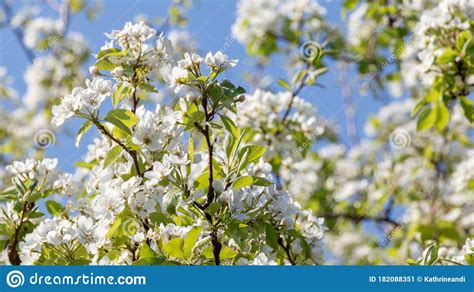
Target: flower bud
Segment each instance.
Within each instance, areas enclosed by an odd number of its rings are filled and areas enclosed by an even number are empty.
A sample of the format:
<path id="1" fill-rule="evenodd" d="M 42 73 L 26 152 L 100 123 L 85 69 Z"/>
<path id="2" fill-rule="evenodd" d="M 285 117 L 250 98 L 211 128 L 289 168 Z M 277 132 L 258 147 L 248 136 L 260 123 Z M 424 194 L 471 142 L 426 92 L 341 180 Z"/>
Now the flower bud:
<path id="1" fill-rule="evenodd" d="M 187 99 L 189 103 L 193 103 L 198 100 L 198 96 L 194 94 L 189 94 L 187 97 Z"/>
<path id="2" fill-rule="evenodd" d="M 97 67 L 95 66 L 91 66 L 90 68 L 89 66 L 89 71 L 91 75 L 95 76 L 99 74 L 99 71 Z"/>
<path id="3" fill-rule="evenodd" d="M 246 100 L 244 99 L 246 99 L 244 95 L 240 95 L 234 100 L 237 102 L 242 102 Z"/>
<path id="4" fill-rule="evenodd" d="M 124 75 L 124 71 L 122 67 L 119 66 L 119 67 L 114 68 L 112 71 L 112 75 L 116 78 L 120 78 Z"/>

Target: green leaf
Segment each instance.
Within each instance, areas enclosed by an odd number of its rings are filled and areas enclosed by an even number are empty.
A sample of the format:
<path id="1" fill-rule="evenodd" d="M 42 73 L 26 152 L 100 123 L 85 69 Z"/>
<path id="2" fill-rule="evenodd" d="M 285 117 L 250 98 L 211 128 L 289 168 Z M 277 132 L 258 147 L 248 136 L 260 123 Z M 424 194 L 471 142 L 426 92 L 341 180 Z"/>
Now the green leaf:
<path id="1" fill-rule="evenodd" d="M 165 226 L 166 225 L 170 223 L 173 223 L 173 220 L 172 220 L 166 215 L 160 212 L 153 212 L 148 216 L 151 223 L 158 225 L 160 225 L 162 222 Z"/>
<path id="2" fill-rule="evenodd" d="M 208 259 L 212 259 L 214 258 L 213 255 L 212 249 L 209 245 L 208 247 L 204 248 L 201 253 L 201 255 Z"/>
<path id="3" fill-rule="evenodd" d="M 54 201 L 49 200 L 51 201 L 46 201 L 45 204 L 46 208 L 50 214 L 56 217 L 59 217 L 63 211 L 64 209 L 64 207 L 60 204 Z"/>
<path id="4" fill-rule="evenodd" d="M 440 131 L 442 131 L 447 125 L 449 121 L 449 116 L 450 116 L 448 108 L 447 108 L 443 102 L 440 102 L 437 106 L 437 119 L 435 125 L 436 128 Z"/>
<path id="5" fill-rule="evenodd" d="M 345 0 L 343 6 L 346 10 L 350 10 L 354 9 L 357 5 L 358 4 L 358 0 Z"/>
<path id="6" fill-rule="evenodd" d="M 235 124 L 232 120 L 224 115 L 220 115 L 221 119 L 222 122 L 227 131 L 235 138 L 237 139 L 240 135 L 240 130 Z"/>
<path id="7" fill-rule="evenodd" d="M 245 152 L 248 152 L 245 163 L 245 166 L 259 159 L 265 153 L 266 149 L 266 147 L 258 145 L 250 145 L 243 147 L 239 152 L 239 158 L 242 159 Z"/>
<path id="8" fill-rule="evenodd" d="M 78 147 L 81 139 L 86 132 L 91 128 L 92 122 L 89 120 L 84 123 L 83 123 L 78 132 L 75 139 L 75 147 Z"/>
<path id="9" fill-rule="evenodd" d="M 469 253 L 464 255 L 466 261 L 468 265 L 473 266 L 474 264 L 474 253 Z"/>
<path id="10" fill-rule="evenodd" d="M 104 169 L 106 168 L 116 161 L 117 161 L 120 156 L 122 152 L 122 150 L 121 146 L 117 145 L 116 145 L 108 152 L 104 162 Z"/>
<path id="11" fill-rule="evenodd" d="M 114 135 L 113 136 L 117 138 L 124 139 L 125 139 L 133 134 L 132 133 L 130 129 L 124 124 L 121 121 L 114 117 L 110 116 L 107 116 L 103 119 L 106 121 L 112 124 L 116 127 L 112 131 Z M 120 130 L 120 132 L 117 132 L 116 129 Z M 115 133 L 114 131 L 115 129 Z"/>
<path id="12" fill-rule="evenodd" d="M 158 93 L 158 92 L 157 88 L 150 84 L 146 83 L 142 84 L 141 83 L 139 87 L 144 90 L 148 92 Z"/>
<path id="13" fill-rule="evenodd" d="M 250 151 L 249 153 L 248 160 L 250 163 L 255 161 L 262 157 L 266 150 L 266 147 L 258 145 L 250 145 L 252 146 L 247 146 L 245 147 L 249 147 Z"/>
<path id="14" fill-rule="evenodd" d="M 110 238 L 116 235 L 118 230 L 122 223 L 122 219 L 119 217 L 117 217 L 114 223 L 110 229 L 108 231 L 106 235 L 107 238 Z"/>
<path id="15" fill-rule="evenodd" d="M 243 187 L 251 185 L 254 181 L 253 177 L 251 176 L 242 176 L 234 180 L 232 187 L 235 189 L 238 189 Z"/>
<path id="16" fill-rule="evenodd" d="M 226 79 L 219 84 L 223 91 L 223 94 L 227 97 L 233 98 L 237 96 L 238 95 L 245 93 L 245 89 L 239 86 L 240 87 L 237 87 L 228 80 Z"/>
<path id="17" fill-rule="evenodd" d="M 184 255 L 187 260 L 191 257 L 193 248 L 199 237 L 200 233 L 202 229 L 201 227 L 193 227 L 188 233 L 184 242 L 183 249 Z"/>
<path id="18" fill-rule="evenodd" d="M 221 204 L 217 202 L 214 202 L 210 204 L 206 209 L 206 213 L 212 216 L 213 215 L 215 215 L 219 210 L 221 206 Z"/>
<path id="19" fill-rule="evenodd" d="M 133 266 L 143 266 L 158 265 L 162 265 L 165 261 L 166 260 L 163 256 L 159 256 L 157 257 L 144 257 L 137 260 L 132 263 Z"/>
<path id="20" fill-rule="evenodd" d="M 429 102 L 436 102 L 440 101 L 442 96 L 442 92 L 441 92 L 434 88 L 433 88 L 428 91 L 428 92 L 424 97 L 424 101 Z"/>
<path id="21" fill-rule="evenodd" d="M 282 87 L 288 91 L 292 91 L 290 84 L 286 81 L 282 79 L 281 79 L 276 82 Z"/>
<path id="22" fill-rule="evenodd" d="M 407 264 L 412 266 L 416 265 L 419 265 L 419 261 L 415 261 L 414 259 L 408 259 L 406 262 Z"/>
<path id="23" fill-rule="evenodd" d="M 224 149 L 227 158 L 230 158 L 236 140 L 235 139 L 232 135 L 227 135 L 224 140 Z"/>
<path id="24" fill-rule="evenodd" d="M 117 53 L 121 52 L 121 50 L 117 48 L 107 48 L 109 49 L 102 50 L 99 52 L 96 59 L 98 60 L 104 57 L 105 56 L 115 53 Z"/>
<path id="25" fill-rule="evenodd" d="M 207 189 L 209 186 L 209 171 L 205 171 L 195 180 L 194 185 L 196 189 Z"/>
<path id="26" fill-rule="evenodd" d="M 465 117 L 472 123 L 473 121 L 474 123 L 474 106 L 471 100 L 464 96 L 462 96 L 460 97 L 460 101 L 462 108 L 463 108 Z"/>
<path id="27" fill-rule="evenodd" d="M 97 61 L 94 66 L 98 68 L 96 69 L 108 71 L 112 71 L 117 65 L 113 63 L 106 59 L 102 59 L 102 60 Z"/>
<path id="28" fill-rule="evenodd" d="M 90 162 L 79 161 L 78 160 L 75 164 L 76 167 L 89 169 L 89 170 L 93 168 L 97 163 L 97 160 L 94 159 L 94 160 Z"/>
<path id="29" fill-rule="evenodd" d="M 177 206 L 181 199 L 182 191 L 178 189 L 173 189 L 169 191 L 163 196 L 163 206 L 165 209 L 167 213 L 171 215 L 176 214 L 176 210 Z"/>
<path id="30" fill-rule="evenodd" d="M 417 129 L 418 131 L 422 131 L 431 128 L 434 124 L 436 120 L 437 116 L 437 110 L 430 108 L 426 108 L 420 115 L 417 122 Z"/>
<path id="31" fill-rule="evenodd" d="M 457 51 L 447 48 L 437 59 L 438 64 L 446 64 L 455 60 L 455 59 L 459 54 Z"/>
<path id="32" fill-rule="evenodd" d="M 184 244 L 184 240 L 181 238 L 172 238 L 168 243 L 163 245 L 164 250 L 169 256 L 180 259 L 185 259 L 184 254 L 183 248 Z"/>
<path id="33" fill-rule="evenodd" d="M 143 258 L 155 257 L 155 253 L 154 252 L 146 242 L 142 242 L 140 245 L 139 250 L 139 257 L 140 259 Z"/>
<path id="34" fill-rule="evenodd" d="M 437 262 L 438 258 L 438 248 L 437 244 L 431 244 L 427 249 L 425 253 L 424 261 L 424 265 L 432 265 Z"/>
<path id="35" fill-rule="evenodd" d="M 121 83 L 114 92 L 112 96 L 112 101 L 114 109 L 116 108 L 118 104 L 122 101 L 126 94 L 129 92 L 130 88 L 127 83 Z"/>
<path id="36" fill-rule="evenodd" d="M 231 248 L 227 246 L 223 246 L 221 250 L 219 255 L 220 259 L 230 259 L 235 257 L 238 253 Z"/>
<path id="37" fill-rule="evenodd" d="M 235 189 L 237 189 L 251 185 L 264 186 L 270 186 L 274 184 L 270 182 L 264 178 L 255 176 L 251 176 L 245 175 L 247 176 L 241 176 L 234 180 L 232 187 Z"/>
<path id="38" fill-rule="evenodd" d="M 275 250 L 278 250 L 278 236 L 275 229 L 271 224 L 265 223 L 266 242 L 266 244 Z"/>
<path id="39" fill-rule="evenodd" d="M 208 80 L 209 79 L 208 76 L 200 76 L 196 78 L 193 80 L 197 81 L 202 84 L 205 84 Z"/>
<path id="40" fill-rule="evenodd" d="M 76 13 L 80 12 L 84 7 L 84 1 L 80 0 L 71 0 L 69 3 L 70 8 L 71 12 Z"/>
<path id="41" fill-rule="evenodd" d="M 411 113 L 412 116 L 415 116 L 421 109 L 423 107 L 427 104 L 425 100 L 422 100 L 418 102 L 413 109 Z"/>
<path id="42" fill-rule="evenodd" d="M 138 119 L 134 113 L 128 110 L 124 109 L 117 109 L 111 111 L 107 114 L 106 118 L 114 118 L 118 120 L 130 129 L 137 123 Z"/>
<path id="43" fill-rule="evenodd" d="M 468 31 L 464 31 L 458 35 L 456 42 L 456 48 L 461 52 L 465 51 L 465 47 L 469 46 L 470 43 L 472 39 L 471 33 Z"/>
<path id="44" fill-rule="evenodd" d="M 253 176 L 253 184 L 259 186 L 269 186 L 273 185 L 273 183 L 264 178 L 260 177 L 257 177 Z"/>

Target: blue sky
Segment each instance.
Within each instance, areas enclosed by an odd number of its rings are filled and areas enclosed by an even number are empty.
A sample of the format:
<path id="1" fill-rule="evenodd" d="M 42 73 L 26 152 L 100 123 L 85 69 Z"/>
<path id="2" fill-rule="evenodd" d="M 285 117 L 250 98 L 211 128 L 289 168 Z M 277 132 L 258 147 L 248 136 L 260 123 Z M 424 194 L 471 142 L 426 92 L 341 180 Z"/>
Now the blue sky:
<path id="1" fill-rule="evenodd" d="M 245 54 L 245 48 L 236 41 L 230 42 L 231 34 L 231 27 L 235 20 L 236 8 L 236 1 L 208 0 L 198 0 L 196 6 L 190 9 L 188 30 L 198 41 L 200 51 L 203 55 L 209 51 L 216 51 L 230 45 L 224 50 L 231 58 L 240 59 L 239 64 L 227 77 L 236 83 L 245 85 L 242 77 L 244 72 L 252 70 L 251 61 Z M 94 21 L 89 21 L 83 13 L 74 16 L 71 20 L 70 31 L 78 31 L 84 34 L 88 40 L 92 51 L 96 53 L 106 40 L 103 33 L 116 29 L 120 29 L 126 21 L 132 21 L 138 15 L 147 15 L 152 19 L 165 16 L 169 1 L 136 0 L 132 1 L 118 0 L 107 0 L 103 2 L 103 7 Z M 313 87 L 304 89 L 299 95 L 314 104 L 322 117 L 333 120 L 340 127 L 340 137 L 342 142 L 347 143 L 346 124 L 340 85 L 337 81 L 338 72 L 334 64 L 329 63 L 329 73 L 324 76 L 320 83 L 324 84 L 325 88 Z M 15 80 L 14 86 L 20 93 L 24 93 L 25 89 L 22 77 L 28 61 L 13 35 L 8 29 L 0 29 L 0 66 L 6 67 Z M 49 157 L 57 157 L 61 162 L 60 167 L 67 171 L 72 171 L 74 162 L 78 160 L 85 152 L 87 143 L 91 141 L 94 134 L 92 130 L 83 140 L 80 150 L 74 147 L 74 139 L 72 135 L 62 135 L 56 139 L 55 145 L 49 148 L 47 153 Z M 360 135 L 368 115 L 375 112 L 381 103 L 370 96 L 360 96 L 356 93 L 353 97 L 357 110 L 357 124 Z M 327 17 L 329 22 L 343 29 L 345 23 L 341 18 L 341 7 L 342 1 L 321 0 L 320 3 L 328 10 Z M 286 73 L 277 57 L 268 66 L 266 73 L 272 75 L 275 80 L 286 77 Z M 48 16 L 55 16 L 53 12 L 40 1 L 41 13 Z M 73 133 L 79 128 L 79 121 L 67 122 L 67 127 Z M 352 71 L 349 77 L 352 81 L 357 77 Z"/>

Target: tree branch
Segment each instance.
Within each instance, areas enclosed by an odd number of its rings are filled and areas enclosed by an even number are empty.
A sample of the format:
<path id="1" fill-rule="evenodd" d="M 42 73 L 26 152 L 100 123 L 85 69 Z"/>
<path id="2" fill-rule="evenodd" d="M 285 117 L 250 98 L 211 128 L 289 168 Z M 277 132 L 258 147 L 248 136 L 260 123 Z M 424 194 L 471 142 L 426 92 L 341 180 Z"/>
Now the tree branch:
<path id="1" fill-rule="evenodd" d="M 385 214 L 383 215 L 385 216 L 376 216 L 374 217 L 363 215 L 352 214 L 346 213 L 333 214 L 335 213 L 331 214 L 326 214 L 321 216 L 328 219 L 335 219 L 342 218 L 354 221 L 357 223 L 366 220 L 385 223 L 388 223 L 392 225 L 397 227 L 402 225 L 400 223 L 390 218 Z"/>
<path id="2" fill-rule="evenodd" d="M 22 212 L 18 227 L 15 230 L 14 236 L 13 237 L 13 241 L 8 250 L 8 256 L 9 260 L 12 265 L 20 265 L 21 261 L 16 247 L 17 247 L 19 239 L 19 234 L 23 225 L 25 217 L 25 213 L 30 209 L 29 207 L 29 203 L 25 202 L 22 208 Z"/>
<path id="3" fill-rule="evenodd" d="M 114 137 L 108 131 L 99 121 L 95 120 L 93 120 L 93 122 L 102 134 L 103 134 L 109 138 L 117 144 L 132 157 L 137 175 L 140 176 L 142 175 L 140 170 L 139 163 L 136 151 L 130 149 L 119 140 Z"/>

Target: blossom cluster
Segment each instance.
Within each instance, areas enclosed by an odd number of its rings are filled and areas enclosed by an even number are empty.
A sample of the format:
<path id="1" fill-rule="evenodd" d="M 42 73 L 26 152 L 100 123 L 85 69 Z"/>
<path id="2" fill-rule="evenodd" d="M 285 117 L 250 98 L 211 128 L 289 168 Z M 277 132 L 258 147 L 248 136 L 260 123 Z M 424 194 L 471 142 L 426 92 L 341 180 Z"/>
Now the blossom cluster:
<path id="1" fill-rule="evenodd" d="M 471 1 L 459 0 L 454 1 L 442 1 L 436 6 L 431 9 L 425 10 L 420 16 L 419 21 L 414 29 L 413 36 L 414 41 L 405 50 L 402 57 L 402 75 L 407 86 L 414 87 L 420 82 L 425 86 L 429 88 L 433 83 L 435 78 L 443 73 L 438 59 L 445 53 L 445 49 L 450 49 L 456 48 L 456 40 L 463 31 L 469 30 L 471 26 L 471 22 L 474 17 L 474 6 Z M 469 79 L 470 75 L 463 77 Z"/>
<path id="2" fill-rule="evenodd" d="M 65 120 L 75 115 L 87 114 L 88 112 L 92 112 L 99 108 L 104 99 L 111 94 L 112 86 L 112 82 L 109 80 L 105 80 L 101 78 L 94 78 L 94 79 L 86 81 L 87 88 L 75 87 L 71 94 L 65 96 L 61 99 L 61 103 L 57 106 L 53 106 L 52 110 L 53 116 L 53 123 L 57 126 L 62 125 Z"/>
<path id="3" fill-rule="evenodd" d="M 19 246 L 10 246 L 8 260 L 13 263 L 46 264 L 141 264 L 171 262 L 181 264 L 235 263 L 242 264 L 289 264 L 321 262 L 324 219 L 315 217 L 311 211 L 302 209 L 290 193 L 275 187 L 272 182 L 271 166 L 262 160 L 266 148 L 243 140 L 244 132 L 237 127 L 239 111 L 249 114 L 258 102 L 255 98 L 247 101 L 252 107 L 241 107 L 245 102 L 244 89 L 218 77 L 223 72 L 236 66 L 237 62 L 219 51 L 205 56 L 186 52 L 181 60 L 172 60 L 172 43 L 143 22 L 129 24 L 106 35 L 112 40 L 96 55 L 96 64 L 91 68 L 92 78 L 85 81 L 85 87 L 76 87 L 52 109 L 52 121 L 57 127 L 73 116 L 85 120 L 78 133 L 75 145 L 93 125 L 101 134 L 92 144 L 75 174 L 56 174 L 46 183 L 30 183 L 41 180 L 44 164 L 51 173 L 57 164 L 56 160 L 16 162 L 6 168 L 15 177 L 20 177 L 25 193 L 37 193 L 31 203 L 24 203 L 22 214 L 27 219 L 12 228 L 17 229 L 23 224 L 33 224 L 34 228 L 23 233 Z M 140 91 L 156 92 L 154 71 L 164 75 L 169 87 L 186 98 L 179 98 L 174 108 L 158 104 L 152 111 Z M 287 117 L 291 131 L 309 132 L 316 120 L 309 104 L 288 95 L 275 112 L 283 111 L 283 103 L 294 102 L 296 111 Z M 37 206 L 46 198 L 46 209 L 55 218 L 38 221 Z M 101 110 L 106 99 L 112 99 L 113 108 L 102 117 Z M 62 195 L 61 203 L 50 198 L 53 194 Z M 17 247 L 20 251 L 17 257 L 13 251 Z M 112 47 L 116 41 L 120 48 Z M 12 190 L 14 196 L 22 195 Z"/>
<path id="4" fill-rule="evenodd" d="M 286 1 L 268 0 L 255 2 L 249 0 L 239 1 L 237 12 L 237 18 L 232 28 L 233 35 L 242 43 L 246 44 L 252 53 L 267 55 L 277 49 L 276 43 L 279 36 L 293 41 L 296 36 L 299 29 L 304 25 L 310 34 L 318 32 L 325 25 L 322 18 L 327 10 L 315 1 L 308 0 Z M 281 32 L 286 32 L 282 35 L 281 36 Z"/>
<path id="5" fill-rule="evenodd" d="M 295 138 L 298 134 L 303 136 L 303 140 L 307 139 L 312 140 L 323 134 L 324 130 L 318 122 L 317 114 L 313 106 L 308 102 L 298 97 L 293 97 L 291 92 L 286 91 L 284 92 L 274 93 L 258 89 L 252 94 L 246 95 L 245 102 L 238 104 L 238 115 L 235 116 L 238 125 L 258 132 L 254 137 L 254 141 L 266 141 L 267 145 L 270 145 L 269 154 L 283 150 L 289 152 L 299 146 Z M 286 123 L 282 128 L 282 120 L 286 111 L 291 103 L 292 109 L 285 119 Z"/>

